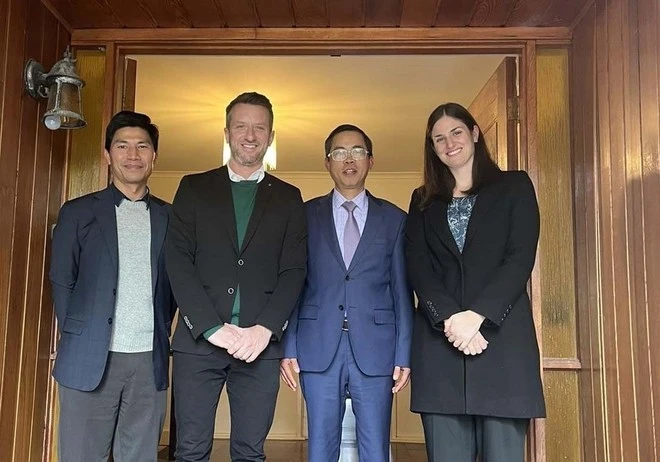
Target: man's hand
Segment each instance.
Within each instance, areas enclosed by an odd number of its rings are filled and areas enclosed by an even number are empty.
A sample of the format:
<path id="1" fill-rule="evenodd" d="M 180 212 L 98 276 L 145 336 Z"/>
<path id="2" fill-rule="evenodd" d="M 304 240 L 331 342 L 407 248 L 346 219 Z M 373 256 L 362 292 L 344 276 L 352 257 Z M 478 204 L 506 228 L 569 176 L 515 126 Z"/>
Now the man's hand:
<path id="1" fill-rule="evenodd" d="M 232 347 L 239 338 L 239 334 L 234 330 L 228 328 L 229 324 L 224 324 L 223 326 L 211 335 L 208 339 L 210 343 L 216 346 L 224 349 L 228 349 Z"/>
<path id="2" fill-rule="evenodd" d="M 268 345 L 272 336 L 272 332 L 268 329 L 260 325 L 255 325 L 247 328 L 243 328 L 230 324 L 225 324 L 228 328 L 232 330 L 237 334 L 238 338 L 227 350 L 229 354 L 240 360 L 250 363 L 254 361 L 259 355 Z"/>
<path id="3" fill-rule="evenodd" d="M 395 366 L 393 374 L 394 385 L 392 389 L 392 393 L 396 393 L 405 388 L 409 382 L 410 376 L 410 368 Z"/>
<path id="4" fill-rule="evenodd" d="M 477 334 L 472 338 L 467 347 L 462 351 L 466 355 L 477 355 L 482 353 L 488 346 L 488 342 L 479 331 Z"/>
<path id="5" fill-rule="evenodd" d="M 453 315 L 444 322 L 444 332 L 450 343 L 460 351 L 464 351 L 469 343 L 479 330 L 485 318 L 485 317 L 471 310 L 467 310 Z"/>
<path id="6" fill-rule="evenodd" d="M 282 378 L 288 387 L 295 391 L 297 388 L 297 384 L 294 373 L 294 371 L 297 375 L 300 371 L 298 363 L 296 358 L 285 358 L 280 361 L 280 373 Z"/>

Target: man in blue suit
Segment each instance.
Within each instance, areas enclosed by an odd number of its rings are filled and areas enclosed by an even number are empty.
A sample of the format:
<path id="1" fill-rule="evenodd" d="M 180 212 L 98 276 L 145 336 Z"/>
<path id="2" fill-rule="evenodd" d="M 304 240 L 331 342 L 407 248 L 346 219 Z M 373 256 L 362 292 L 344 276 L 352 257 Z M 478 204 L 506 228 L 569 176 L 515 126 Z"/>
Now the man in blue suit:
<path id="1" fill-rule="evenodd" d="M 147 115 L 123 110 L 113 117 L 106 130 L 105 157 L 112 174 L 112 184 L 106 189 L 66 202 L 61 209 L 53 238 L 50 277 L 60 336 L 53 374 L 58 383 L 60 408 L 58 449 L 60 462 L 107 461 L 112 448 L 114 462 L 155 462 L 166 409 L 166 390 L 168 383 L 169 330 L 176 307 L 165 268 L 164 243 L 168 221 L 168 204 L 148 193 L 147 180 L 152 172 L 158 146 L 158 130 Z"/>
<path id="2" fill-rule="evenodd" d="M 285 358 L 281 362 L 281 375 L 289 387 L 295 390 L 297 386 L 294 372 L 300 372 L 300 380 L 308 415 L 308 457 L 311 462 L 334 462 L 338 461 L 345 397 L 350 394 L 356 419 L 359 458 L 361 462 L 389 460 L 390 423 L 393 393 L 400 391 L 408 382 L 413 307 L 412 294 L 407 282 L 404 258 L 404 237 L 405 213 L 393 204 L 373 196 L 365 190 L 365 180 L 373 165 L 372 142 L 361 128 L 346 124 L 333 129 L 325 143 L 325 165 L 335 184 L 333 192 L 305 203 L 308 228 L 308 272 L 298 308 L 293 313 L 284 336 Z"/>

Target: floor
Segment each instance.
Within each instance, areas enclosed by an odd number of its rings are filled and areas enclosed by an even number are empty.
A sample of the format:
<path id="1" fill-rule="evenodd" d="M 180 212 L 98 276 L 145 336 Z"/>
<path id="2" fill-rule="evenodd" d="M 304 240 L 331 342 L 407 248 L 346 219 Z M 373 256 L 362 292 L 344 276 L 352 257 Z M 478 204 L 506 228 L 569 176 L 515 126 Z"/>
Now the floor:
<path id="1" fill-rule="evenodd" d="M 307 446 L 306 442 L 298 441 L 266 441 L 266 453 L 268 462 L 306 462 L 307 456 Z M 393 462 L 426 462 L 426 456 L 423 444 L 400 443 L 392 444 Z M 213 447 L 210 462 L 230 462 L 228 446 L 228 440 L 216 440 Z M 159 454 L 158 462 L 166 462 L 168 453 L 167 448 L 164 448 Z"/>

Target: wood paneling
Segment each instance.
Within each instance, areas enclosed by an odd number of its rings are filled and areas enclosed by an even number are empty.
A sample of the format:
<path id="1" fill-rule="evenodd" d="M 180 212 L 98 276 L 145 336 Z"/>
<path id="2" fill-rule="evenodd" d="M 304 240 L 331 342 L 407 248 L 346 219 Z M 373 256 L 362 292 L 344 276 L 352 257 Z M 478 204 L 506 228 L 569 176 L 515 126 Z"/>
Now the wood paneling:
<path id="1" fill-rule="evenodd" d="M 364 18 L 365 14 L 363 2 L 362 1 L 358 2 L 351 0 L 326 0 L 326 6 L 328 13 L 329 23 L 330 27 L 359 27 L 364 26 Z"/>
<path id="2" fill-rule="evenodd" d="M 215 2 L 221 10 L 226 26 L 230 28 L 249 27 L 259 27 L 258 19 L 255 13 L 253 2 L 251 1 L 219 0 L 215 0 Z M 216 27 L 222 27 L 219 23 Z"/>
<path id="3" fill-rule="evenodd" d="M 440 1 L 435 17 L 434 26 L 438 27 L 465 26 L 469 25 L 470 22 L 475 10 L 476 5 L 481 1 L 479 0 L 467 0 L 459 2 L 454 2 Z"/>
<path id="4" fill-rule="evenodd" d="M 221 8 L 218 2 L 214 0 L 197 0 L 193 2 L 186 2 L 185 4 L 192 27 L 226 27 L 226 22 Z"/>
<path id="5" fill-rule="evenodd" d="M 294 22 L 297 27 L 323 27 L 328 25 L 327 10 L 326 12 L 325 2 L 320 2 L 316 0 L 292 0 L 294 18 Z"/>
<path id="6" fill-rule="evenodd" d="M 28 58 L 38 59 L 47 70 L 60 58 L 70 39 L 68 32 L 38 0 L 0 0 L 1 29 L 0 53 L 0 206 L 3 216 L 0 226 L 1 251 L 0 256 L 0 430 L 4 436 L 0 440 L 0 451 L 3 461 L 42 461 L 47 417 L 50 362 L 50 346 L 53 329 L 53 313 L 46 271 L 51 229 L 62 200 L 62 187 L 65 167 L 67 132 L 50 132 L 40 122 L 46 103 L 34 101 L 23 90 L 23 67 Z"/>
<path id="7" fill-rule="evenodd" d="M 107 165 L 103 158 L 105 127 L 107 123 L 104 119 L 104 95 L 107 77 L 105 51 L 96 49 L 80 50 L 76 53 L 78 74 L 87 82 L 82 93 L 82 108 L 87 124 L 84 130 L 77 130 L 71 134 L 71 145 L 68 164 L 69 177 L 67 191 L 67 198 L 72 199 L 96 190 L 107 184 Z"/>
<path id="8" fill-rule="evenodd" d="M 145 45 L 158 44 L 169 50 L 180 48 L 200 47 L 200 53 L 207 53 L 215 46 L 226 46 L 235 53 L 253 53 L 252 48 L 263 54 L 266 48 L 285 46 L 291 49 L 299 48 L 306 54 L 315 43 L 327 47 L 329 42 L 340 42 L 343 48 L 358 47 L 363 49 L 383 45 L 389 52 L 412 53 L 418 48 L 436 49 L 443 47 L 476 53 L 491 47 L 491 52 L 505 53 L 510 52 L 513 41 L 518 48 L 521 41 L 532 40 L 556 44 L 569 44 L 572 32 L 568 27 L 538 28 L 523 27 L 489 28 L 347 28 L 333 27 L 329 28 L 265 28 L 203 29 L 199 28 L 181 29 L 93 29 L 73 30 L 72 43 L 77 46 L 99 46 L 111 41 L 119 45 L 126 44 L 144 49 Z M 468 44 L 479 41 L 480 49 Z M 395 50 L 392 44 L 397 44 L 401 50 Z M 336 49 L 340 44 L 333 44 Z"/>
<path id="9" fill-rule="evenodd" d="M 259 19 L 260 26 L 265 27 L 290 27 L 294 25 L 293 12 L 290 0 L 254 0 L 257 15 Z"/>
<path id="10" fill-rule="evenodd" d="M 550 25 L 569 26 L 573 24 L 583 7 L 592 0 L 373 0 L 188 0 L 140 0 L 133 2 L 126 0 L 83 1 L 59 0 L 41 0 L 50 5 L 73 29 L 100 28 L 227 27 L 364 27 L 421 27 L 546 26 Z"/>
<path id="11" fill-rule="evenodd" d="M 581 337 L 580 348 L 583 357 L 582 392 L 585 460 L 657 460 L 658 429 L 654 402 L 658 403 L 660 358 L 655 353 L 660 347 L 660 340 L 654 331 L 660 323 L 660 293 L 657 282 L 660 277 L 660 216 L 655 205 L 660 195 L 660 108 L 658 64 L 660 60 L 660 37 L 657 32 L 660 10 L 657 0 L 597 0 L 576 28 L 573 52 L 574 124 L 575 181 L 578 281 L 578 301 Z"/>
<path id="12" fill-rule="evenodd" d="M 580 365 L 577 355 L 577 340 L 573 235 L 571 142 L 570 133 L 569 64 L 568 49 L 540 49 L 537 53 L 537 160 L 539 173 L 537 193 L 541 219 L 539 253 L 542 257 L 536 267 L 540 277 L 544 382 L 547 412 L 546 425 L 546 461 L 568 460 L 579 461 L 581 456 L 578 380 Z"/>
<path id="13" fill-rule="evenodd" d="M 435 2 L 431 2 L 427 0 L 403 0 L 403 4 L 400 25 L 403 27 L 429 27 L 434 25 L 438 9 L 439 0 Z"/>
<path id="14" fill-rule="evenodd" d="M 402 0 L 366 0 L 365 3 L 366 7 L 365 24 L 368 27 L 388 26 L 392 24 L 400 24 L 402 7 Z"/>
<path id="15" fill-rule="evenodd" d="M 473 15 L 470 21 L 470 26 L 495 27 L 506 26 L 510 15 L 515 4 L 515 0 L 502 0 L 498 2 L 494 2 L 493 0 L 479 0 L 475 7 Z"/>

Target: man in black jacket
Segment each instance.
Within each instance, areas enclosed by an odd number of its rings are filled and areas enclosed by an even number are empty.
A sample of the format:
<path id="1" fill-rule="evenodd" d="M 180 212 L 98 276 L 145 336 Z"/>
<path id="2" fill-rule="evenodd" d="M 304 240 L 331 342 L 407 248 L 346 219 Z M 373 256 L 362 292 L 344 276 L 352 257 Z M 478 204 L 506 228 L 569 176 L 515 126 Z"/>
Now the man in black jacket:
<path id="1" fill-rule="evenodd" d="M 274 136 L 272 106 L 266 97 L 257 93 L 243 93 L 227 106 L 225 136 L 231 148 L 231 158 L 226 166 L 207 172 L 183 177 L 175 197 L 167 245 L 167 263 L 173 289 L 180 308 L 180 317 L 174 337 L 173 384 L 177 425 L 177 461 L 207 461 L 211 451 L 216 409 L 221 390 L 226 382 L 231 412 L 230 452 L 233 461 L 252 461 L 265 460 L 263 445 L 272 423 L 279 386 L 279 360 L 282 356 L 281 337 L 288 324 L 287 320 L 296 303 L 306 272 L 306 227 L 302 198 L 298 189 L 264 172 L 263 157 Z"/>

